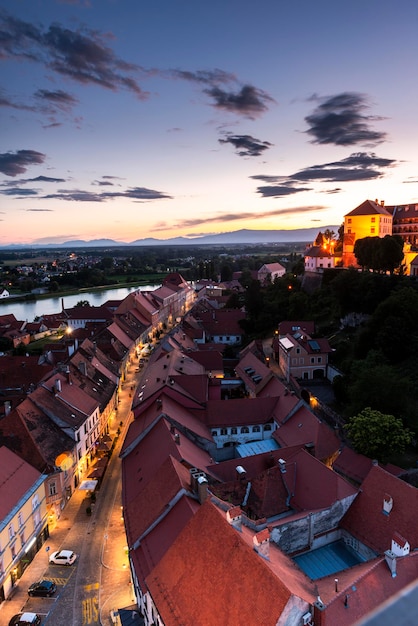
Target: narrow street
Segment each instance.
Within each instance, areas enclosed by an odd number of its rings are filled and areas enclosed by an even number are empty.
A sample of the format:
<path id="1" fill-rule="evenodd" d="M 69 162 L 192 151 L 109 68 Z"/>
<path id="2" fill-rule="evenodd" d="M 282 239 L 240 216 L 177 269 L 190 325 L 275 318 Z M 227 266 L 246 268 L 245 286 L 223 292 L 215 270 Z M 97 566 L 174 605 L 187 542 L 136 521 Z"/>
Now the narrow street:
<path id="1" fill-rule="evenodd" d="M 6 626 L 13 615 L 25 611 L 32 611 L 41 615 L 43 626 L 113 626 L 112 613 L 116 616 L 118 609 L 129 607 L 131 612 L 135 610 L 126 545 L 121 496 L 122 491 L 120 451 L 131 419 L 132 387 L 136 387 L 140 374 L 135 372 L 136 365 L 131 363 L 121 392 L 117 414 L 112 420 L 109 434 L 116 442 L 93 507 L 92 516 L 87 515 L 86 508 L 90 500 L 84 491 L 76 489 L 56 525 L 50 529 L 50 537 L 20 578 L 11 597 L 0 606 L 0 623 Z M 28 585 L 43 578 L 56 581 L 58 589 L 53 598 L 29 598 L 27 593 Z M 78 556 L 76 563 L 69 567 L 49 565 L 48 555 L 59 549 L 73 550 Z M 117 435 L 119 427 L 122 431 Z"/>

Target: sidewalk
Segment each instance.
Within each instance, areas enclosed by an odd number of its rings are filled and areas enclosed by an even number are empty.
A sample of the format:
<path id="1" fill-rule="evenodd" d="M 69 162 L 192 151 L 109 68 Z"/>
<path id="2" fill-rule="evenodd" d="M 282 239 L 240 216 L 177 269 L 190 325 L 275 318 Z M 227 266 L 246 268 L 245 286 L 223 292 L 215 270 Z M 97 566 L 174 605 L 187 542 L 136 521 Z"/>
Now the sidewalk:
<path id="1" fill-rule="evenodd" d="M 99 613 L 99 624 L 106 626 L 114 624 L 110 616 L 110 611 L 128 607 L 135 610 L 133 590 L 131 582 L 128 557 L 126 553 L 126 538 L 122 516 L 121 485 L 120 471 L 122 462 L 118 457 L 130 421 L 132 396 L 131 385 L 136 385 L 135 366 L 131 365 L 120 395 L 117 420 L 113 420 L 113 430 L 109 433 L 113 440 L 116 435 L 116 431 L 122 421 L 121 432 L 117 440 L 103 479 L 101 491 L 111 472 L 119 472 L 118 487 L 107 522 L 106 537 L 102 552 L 101 574 L 102 584 L 98 593 Z M 10 598 L 0 604 L 0 624 L 6 626 L 12 616 L 25 610 L 25 604 L 28 600 L 27 590 L 30 584 L 45 577 L 49 555 L 64 546 L 70 533 L 85 533 L 91 523 L 94 523 L 94 514 L 90 517 L 86 516 L 86 492 L 76 488 L 55 526 L 50 528 L 50 536 L 17 582 Z"/>

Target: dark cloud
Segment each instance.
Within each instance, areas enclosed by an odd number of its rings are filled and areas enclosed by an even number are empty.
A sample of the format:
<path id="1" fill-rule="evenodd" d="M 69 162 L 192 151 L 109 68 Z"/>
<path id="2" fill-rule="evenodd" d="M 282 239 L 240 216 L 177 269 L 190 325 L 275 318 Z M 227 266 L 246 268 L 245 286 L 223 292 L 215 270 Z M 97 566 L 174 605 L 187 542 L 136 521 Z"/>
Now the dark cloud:
<path id="1" fill-rule="evenodd" d="M 16 187 L 11 187 L 13 188 L 8 188 L 0 193 L 7 196 L 13 196 L 18 198 L 21 197 L 34 196 L 38 196 L 40 190 L 24 188 Z"/>
<path id="2" fill-rule="evenodd" d="M 193 72 L 191 71 L 176 69 L 178 70 L 170 70 L 169 75 L 173 77 L 192 82 L 211 85 L 213 86 L 219 84 L 226 84 L 237 81 L 236 75 L 219 69 L 209 70 L 198 70 Z"/>
<path id="3" fill-rule="evenodd" d="M 305 119 L 309 127 L 306 132 L 313 137 L 312 143 L 321 144 L 330 144 L 348 146 L 357 144 L 373 146 L 382 142 L 386 139 L 386 133 L 372 130 L 369 125 L 370 122 L 382 119 L 375 116 L 366 115 L 365 111 L 370 108 L 367 99 L 364 94 L 346 92 L 326 99 Z"/>
<path id="4" fill-rule="evenodd" d="M 28 179 L 27 178 L 27 182 L 44 182 L 57 183 L 61 183 L 65 182 L 65 179 L 59 178 L 55 178 L 43 176 L 39 176 L 37 177 L 32 179 Z M 26 181 L 22 181 L 22 182 L 26 182 Z"/>
<path id="5" fill-rule="evenodd" d="M 81 29 L 74 31 L 56 24 L 51 25 L 46 32 L 34 25 L 15 18 L 3 11 L 0 15 L 0 40 L 2 44 L 2 58 L 11 58 L 24 59 L 43 63 L 49 68 L 62 75 L 84 84 L 95 84 L 114 91 L 124 88 L 134 92 L 136 96 L 143 99 L 149 95 L 142 90 L 134 78 L 128 74 L 142 70 L 139 66 L 128 63 L 118 58 L 114 53 L 105 43 L 105 38 L 95 31 L 87 29 Z"/>
<path id="6" fill-rule="evenodd" d="M 263 186 L 257 187 L 257 193 L 261 194 L 264 197 L 282 197 L 291 195 L 305 191 L 311 191 L 313 188 L 305 187 L 297 187 L 291 184 L 284 184 L 282 185 L 277 185 Z"/>
<path id="7" fill-rule="evenodd" d="M 227 138 L 218 140 L 220 144 L 225 144 L 229 143 L 234 146 L 238 155 L 243 157 L 248 156 L 259 156 L 273 144 L 272 144 L 267 141 L 261 141 L 249 135 L 234 135 L 227 133 Z"/>
<path id="8" fill-rule="evenodd" d="M 361 153 L 352 153 L 348 158 L 338 161 L 312 166 L 288 176 L 257 175 L 249 177 L 254 180 L 260 180 L 270 185 L 256 188 L 263 197 L 277 197 L 289 195 L 303 191 L 307 191 L 312 189 L 298 186 L 298 183 L 329 182 L 347 182 L 380 179 L 386 174 L 384 170 L 396 166 L 396 161 L 392 159 L 379 158 L 373 153 Z M 333 189 L 326 193 L 337 193 L 341 189 Z"/>
<path id="9" fill-rule="evenodd" d="M 164 199 L 172 199 L 172 196 L 170 196 L 158 191 L 141 187 L 136 187 L 124 191 L 116 192 L 111 192 L 97 193 L 81 190 L 60 190 L 56 193 L 42 196 L 42 199 L 58 199 L 70 201 L 87 202 L 104 202 L 116 198 L 128 198 L 136 200 L 144 201 Z"/>
<path id="10" fill-rule="evenodd" d="M 31 209 L 26 209 L 26 211 L 33 212 L 53 212 L 53 210 L 52 209 L 36 208 L 29 208 Z"/>
<path id="11" fill-rule="evenodd" d="M 71 110 L 79 101 L 70 94 L 62 90 L 51 91 L 43 89 L 40 89 L 34 94 L 36 98 L 45 102 L 50 106 L 63 110 L 67 112 Z"/>
<path id="12" fill-rule="evenodd" d="M 348 157 L 339 161 L 327 163 L 320 165 L 315 165 L 300 171 L 290 176 L 289 178 L 296 181 L 311 181 L 334 182 L 340 182 L 370 180 L 380 178 L 384 176 L 384 169 L 393 167 L 397 161 L 391 159 L 379 158 L 373 153 L 367 153 L 361 152 L 352 154 Z"/>
<path id="13" fill-rule="evenodd" d="M 16 152 L 9 152 L 0 154 L 0 172 L 8 176 L 16 176 L 25 172 L 30 166 L 35 165 L 42 164 L 46 158 L 44 154 L 31 150 L 20 150 Z"/>
<path id="14" fill-rule="evenodd" d="M 251 85 L 244 85 L 237 93 L 225 91 L 218 86 L 214 86 L 209 89 L 202 90 L 215 101 L 213 107 L 245 116 L 253 119 L 263 113 L 268 109 L 268 104 L 275 101 L 267 93 Z"/>

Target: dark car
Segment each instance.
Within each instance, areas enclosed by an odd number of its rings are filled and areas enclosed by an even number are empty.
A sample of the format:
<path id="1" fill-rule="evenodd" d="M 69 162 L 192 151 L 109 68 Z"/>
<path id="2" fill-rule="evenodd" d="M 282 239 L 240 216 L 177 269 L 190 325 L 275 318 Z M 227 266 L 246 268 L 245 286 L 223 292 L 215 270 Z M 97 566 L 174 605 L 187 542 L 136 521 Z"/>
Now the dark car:
<path id="1" fill-rule="evenodd" d="M 20 613 L 12 617 L 9 623 L 9 626 L 41 626 L 41 620 L 40 616 L 34 613 L 30 612 L 23 612 L 25 613 Z"/>
<path id="2" fill-rule="evenodd" d="M 54 594 L 56 590 L 56 585 L 53 581 L 47 580 L 42 580 L 32 584 L 28 589 L 28 595 L 33 596 L 48 597 Z"/>

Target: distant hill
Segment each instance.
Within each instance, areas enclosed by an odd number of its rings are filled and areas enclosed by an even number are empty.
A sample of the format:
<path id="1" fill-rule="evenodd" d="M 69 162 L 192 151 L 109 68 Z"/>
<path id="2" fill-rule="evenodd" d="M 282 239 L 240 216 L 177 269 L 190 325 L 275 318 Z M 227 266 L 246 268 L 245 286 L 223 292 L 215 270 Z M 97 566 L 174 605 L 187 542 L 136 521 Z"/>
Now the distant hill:
<path id="1" fill-rule="evenodd" d="M 55 248 L 98 247 L 145 246 L 188 245 L 208 245 L 273 243 L 304 243 L 313 242 L 319 232 L 323 232 L 327 229 L 338 233 L 339 226 L 332 225 L 320 227 L 288 230 L 252 230 L 246 229 L 191 238 L 181 237 L 176 237 L 168 239 L 146 238 L 128 242 L 120 242 L 110 239 L 78 240 L 70 240 L 60 244 L 53 243 L 47 244 L 13 244 L 5 246 L 0 246 L 0 248 L 44 248 L 51 247 Z"/>

